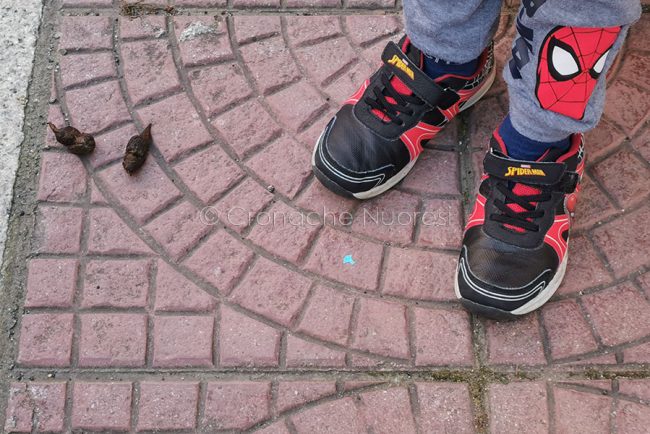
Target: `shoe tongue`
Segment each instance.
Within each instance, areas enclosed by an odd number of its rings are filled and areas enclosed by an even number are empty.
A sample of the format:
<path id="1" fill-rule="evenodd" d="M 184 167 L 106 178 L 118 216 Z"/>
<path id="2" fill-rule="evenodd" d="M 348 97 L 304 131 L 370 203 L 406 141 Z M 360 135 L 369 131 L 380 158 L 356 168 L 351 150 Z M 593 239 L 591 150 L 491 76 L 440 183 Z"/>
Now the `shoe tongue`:
<path id="1" fill-rule="evenodd" d="M 405 35 L 398 44 L 401 50 L 405 53 L 407 57 L 413 64 L 415 66 L 421 69 L 423 61 L 421 51 L 414 46 Z M 395 76 L 390 81 L 391 86 L 395 89 L 395 91 L 402 95 L 412 95 L 413 93 L 400 79 Z M 387 116 L 379 110 L 373 108 L 372 113 L 380 119 L 385 122 L 389 120 Z M 385 100 L 391 104 L 397 103 L 394 99 L 388 96 Z"/>
<path id="2" fill-rule="evenodd" d="M 400 48 L 406 55 L 413 64 L 415 66 L 420 69 L 422 68 L 423 59 L 422 52 L 418 48 L 413 45 L 409 39 L 405 35 L 399 43 Z M 405 95 L 411 95 L 412 91 L 397 77 L 393 77 L 391 80 L 391 84 L 398 93 Z"/>
<path id="3" fill-rule="evenodd" d="M 541 190 L 526 184 L 515 182 L 509 182 L 508 185 L 512 192 L 519 196 L 527 196 L 540 194 Z M 506 145 L 496 131 L 491 138 L 490 146 L 492 150 L 514 161 L 515 160 L 508 155 Z M 555 148 L 551 148 L 540 157 L 537 161 L 555 161 L 559 155 L 555 156 Z M 514 203 L 507 203 L 508 207 L 515 212 L 522 212 L 526 210 L 518 204 Z M 503 226 L 515 232 L 523 233 L 526 231 L 519 227 L 506 224 Z M 536 206 L 536 202 L 529 202 L 532 206 Z"/>

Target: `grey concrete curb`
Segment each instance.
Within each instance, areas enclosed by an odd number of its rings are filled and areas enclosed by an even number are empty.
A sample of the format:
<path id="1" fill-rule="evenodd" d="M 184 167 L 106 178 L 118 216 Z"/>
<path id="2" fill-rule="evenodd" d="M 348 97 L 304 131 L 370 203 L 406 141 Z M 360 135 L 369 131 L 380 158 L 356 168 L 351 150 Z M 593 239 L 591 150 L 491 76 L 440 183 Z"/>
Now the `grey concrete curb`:
<path id="1" fill-rule="evenodd" d="M 0 35 L 0 51 L 8 62 L 0 63 L 0 119 L 3 126 L 0 130 L 0 205 L 0 263 L 2 263 L 9 213 L 11 205 L 13 186 L 18 163 L 18 156 L 24 137 L 23 131 L 28 84 L 31 76 L 36 44 L 43 5 L 41 0 L 24 0 L 26 1 L 4 3 L 0 5 L 0 28 L 5 29 Z"/>

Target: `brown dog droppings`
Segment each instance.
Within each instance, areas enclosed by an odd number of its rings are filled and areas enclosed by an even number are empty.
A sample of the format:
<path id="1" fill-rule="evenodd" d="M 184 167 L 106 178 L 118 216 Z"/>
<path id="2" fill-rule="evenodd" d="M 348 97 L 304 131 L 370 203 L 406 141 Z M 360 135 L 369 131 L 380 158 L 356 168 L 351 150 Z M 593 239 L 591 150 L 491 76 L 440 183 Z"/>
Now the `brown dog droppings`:
<path id="1" fill-rule="evenodd" d="M 131 137 L 126 147 L 125 155 L 123 161 L 123 166 L 127 173 L 132 174 L 136 172 L 144 163 L 148 154 L 149 148 L 152 142 L 151 129 L 152 125 L 150 123 L 141 134 Z"/>
<path id="2" fill-rule="evenodd" d="M 95 141 L 93 135 L 82 133 L 75 138 L 73 145 L 69 146 L 68 149 L 71 153 L 79 155 L 88 154 L 94 151 L 95 147 Z"/>
<path id="3" fill-rule="evenodd" d="M 69 126 L 60 129 L 56 127 L 53 123 L 48 122 L 49 126 L 53 132 L 57 141 L 65 146 L 71 146 L 74 142 L 77 135 L 81 134 L 80 131 L 73 127 Z"/>
<path id="4" fill-rule="evenodd" d="M 64 145 L 69 152 L 79 155 L 88 154 L 94 151 L 95 147 L 94 137 L 89 134 L 83 133 L 71 126 L 67 126 L 62 128 L 58 128 L 53 124 L 48 122 L 49 127 L 51 128 L 55 135 L 56 140 L 63 145 Z"/>

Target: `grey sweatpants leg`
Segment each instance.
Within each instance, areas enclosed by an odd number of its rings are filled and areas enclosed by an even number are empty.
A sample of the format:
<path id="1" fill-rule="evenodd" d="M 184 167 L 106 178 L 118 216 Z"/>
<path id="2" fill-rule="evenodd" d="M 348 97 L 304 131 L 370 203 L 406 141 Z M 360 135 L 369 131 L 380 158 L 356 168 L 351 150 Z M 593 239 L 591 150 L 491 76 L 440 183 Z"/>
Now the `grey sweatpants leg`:
<path id="1" fill-rule="evenodd" d="M 512 57 L 504 66 L 504 77 L 508 85 L 510 104 L 510 116 L 515 129 L 527 137 L 541 141 L 554 141 L 562 139 L 573 133 L 587 131 L 597 124 L 601 116 L 605 98 L 605 76 L 623 42 L 629 26 L 641 16 L 640 0 L 523 0 L 517 19 L 517 33 L 513 44 Z M 427 54 L 452 62 L 462 63 L 477 58 L 492 38 L 498 19 L 502 0 L 404 0 L 404 14 L 407 33 L 415 45 Z M 609 52 L 602 63 L 595 65 L 608 48 Z M 577 38 L 570 35 L 580 33 Z"/>
<path id="2" fill-rule="evenodd" d="M 465 63 L 477 58 L 489 43 L 498 25 L 498 21 L 502 0 L 403 0 L 406 32 L 415 46 L 428 55 L 456 63 Z"/>

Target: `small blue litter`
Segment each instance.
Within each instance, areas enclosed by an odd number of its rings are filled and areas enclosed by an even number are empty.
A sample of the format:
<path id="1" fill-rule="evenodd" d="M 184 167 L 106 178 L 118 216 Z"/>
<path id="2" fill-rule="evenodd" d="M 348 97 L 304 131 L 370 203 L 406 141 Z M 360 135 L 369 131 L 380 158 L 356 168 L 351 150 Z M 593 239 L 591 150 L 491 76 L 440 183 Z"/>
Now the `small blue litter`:
<path id="1" fill-rule="evenodd" d="M 351 255 L 345 255 L 343 259 L 343 264 L 348 264 L 355 265 L 355 262 Z"/>

